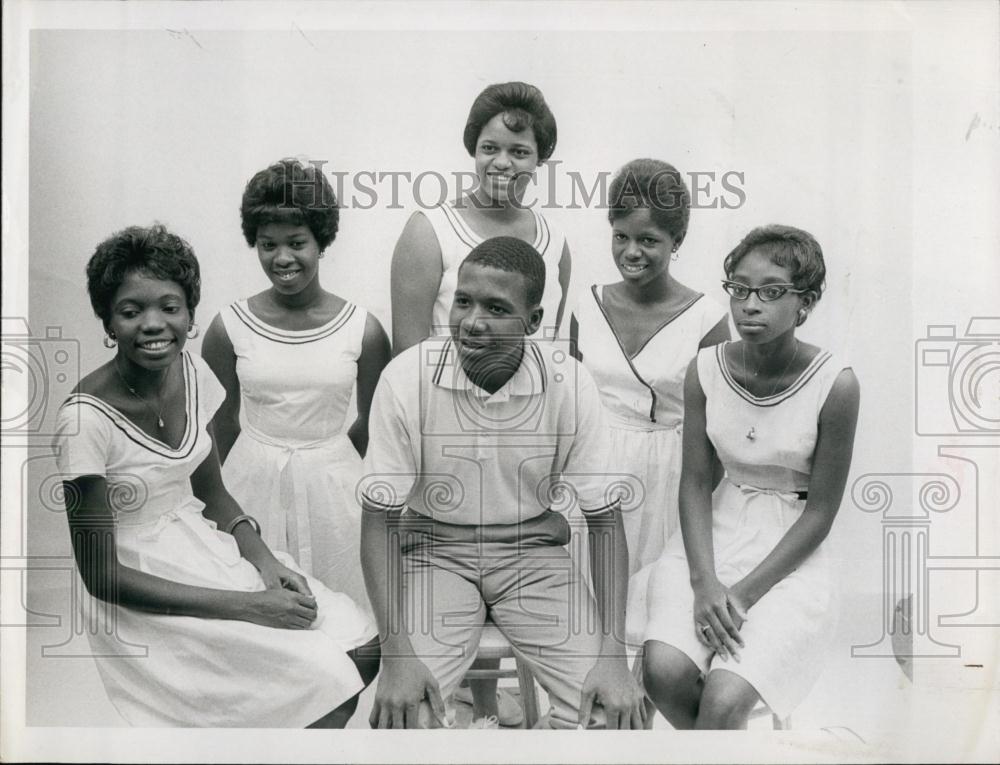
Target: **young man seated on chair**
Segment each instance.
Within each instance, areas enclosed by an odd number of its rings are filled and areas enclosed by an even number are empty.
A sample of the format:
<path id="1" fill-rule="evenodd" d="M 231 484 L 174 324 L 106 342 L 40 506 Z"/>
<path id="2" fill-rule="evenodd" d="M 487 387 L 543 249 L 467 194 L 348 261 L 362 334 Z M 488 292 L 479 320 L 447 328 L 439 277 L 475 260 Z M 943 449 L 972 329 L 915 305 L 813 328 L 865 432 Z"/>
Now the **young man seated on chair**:
<path id="1" fill-rule="evenodd" d="M 604 471 L 606 442 L 600 398 L 590 375 L 560 347 L 527 339 L 540 326 L 546 265 L 534 247 L 514 237 L 496 237 L 475 247 L 461 265 L 450 319 L 451 337 L 431 338 L 403 352 L 384 369 L 371 407 L 366 473 L 362 483 L 362 566 L 382 638 L 382 667 L 370 722 L 376 728 L 449 726 L 444 703 L 474 660 L 487 612 L 550 696 L 550 727 L 643 728 L 642 691 L 627 667 L 624 625 L 628 564 L 618 500 Z M 566 517 L 550 509 L 567 483 L 573 487 L 587 520 L 594 595 L 576 569 L 564 545 L 570 540 Z"/>

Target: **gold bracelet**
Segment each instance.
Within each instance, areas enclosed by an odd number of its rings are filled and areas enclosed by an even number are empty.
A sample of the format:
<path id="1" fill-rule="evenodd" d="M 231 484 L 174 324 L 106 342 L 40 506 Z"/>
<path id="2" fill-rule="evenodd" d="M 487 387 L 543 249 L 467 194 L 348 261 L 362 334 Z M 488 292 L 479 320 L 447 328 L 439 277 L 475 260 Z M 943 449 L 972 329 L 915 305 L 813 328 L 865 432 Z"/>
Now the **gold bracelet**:
<path id="1" fill-rule="evenodd" d="M 259 523 L 251 515 L 245 514 L 240 514 L 230 521 L 225 528 L 226 533 L 232 534 L 235 527 L 241 523 L 246 522 L 251 524 L 257 534 L 260 535 L 261 531 Z"/>

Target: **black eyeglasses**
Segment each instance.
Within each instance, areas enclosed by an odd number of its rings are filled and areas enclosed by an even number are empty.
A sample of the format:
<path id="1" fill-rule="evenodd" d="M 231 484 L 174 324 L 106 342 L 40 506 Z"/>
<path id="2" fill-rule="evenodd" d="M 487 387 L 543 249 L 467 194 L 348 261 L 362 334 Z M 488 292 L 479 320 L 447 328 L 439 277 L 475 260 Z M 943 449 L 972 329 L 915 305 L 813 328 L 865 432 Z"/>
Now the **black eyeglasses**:
<path id="1" fill-rule="evenodd" d="M 722 280 L 722 284 L 725 291 L 736 300 L 743 301 L 747 300 L 752 294 L 756 294 L 762 302 L 771 302 L 779 299 L 788 292 L 797 293 L 803 293 L 808 290 L 794 289 L 794 284 L 782 283 L 769 284 L 754 288 L 742 283 L 728 280 Z"/>

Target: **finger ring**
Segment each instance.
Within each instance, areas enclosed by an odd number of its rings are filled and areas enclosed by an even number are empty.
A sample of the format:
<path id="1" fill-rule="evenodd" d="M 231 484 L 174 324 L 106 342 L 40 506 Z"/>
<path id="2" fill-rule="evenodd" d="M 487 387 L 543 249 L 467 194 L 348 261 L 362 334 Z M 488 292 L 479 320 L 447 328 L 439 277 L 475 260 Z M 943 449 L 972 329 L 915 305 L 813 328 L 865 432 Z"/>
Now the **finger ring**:
<path id="1" fill-rule="evenodd" d="M 711 628 L 709 625 L 705 624 L 699 626 L 699 630 L 703 633 L 707 633 Z"/>

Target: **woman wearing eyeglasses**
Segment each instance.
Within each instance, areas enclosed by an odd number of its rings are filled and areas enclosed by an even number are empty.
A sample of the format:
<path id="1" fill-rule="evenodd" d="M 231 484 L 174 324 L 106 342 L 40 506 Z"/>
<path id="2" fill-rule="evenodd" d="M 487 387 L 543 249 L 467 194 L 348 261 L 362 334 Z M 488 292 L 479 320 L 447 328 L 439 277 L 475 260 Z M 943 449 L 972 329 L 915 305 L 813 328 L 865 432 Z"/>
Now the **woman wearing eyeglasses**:
<path id="1" fill-rule="evenodd" d="M 792 227 L 775 225 L 753 229 L 725 259 L 725 287 L 740 340 L 701 350 L 687 369 L 680 504 L 681 535 L 673 537 L 651 579 L 644 659 L 645 687 L 653 702 L 676 729 L 745 729 L 751 711 L 761 699 L 776 715 L 786 717 L 816 681 L 835 623 L 833 576 L 822 544 L 838 511 L 851 462 L 859 401 L 859 384 L 852 370 L 826 351 L 797 339 L 795 333 L 822 295 L 826 270 L 820 246 L 809 233 Z M 726 475 L 714 491 L 716 467 L 720 461 Z M 677 586 L 688 574 L 691 587 Z"/>

